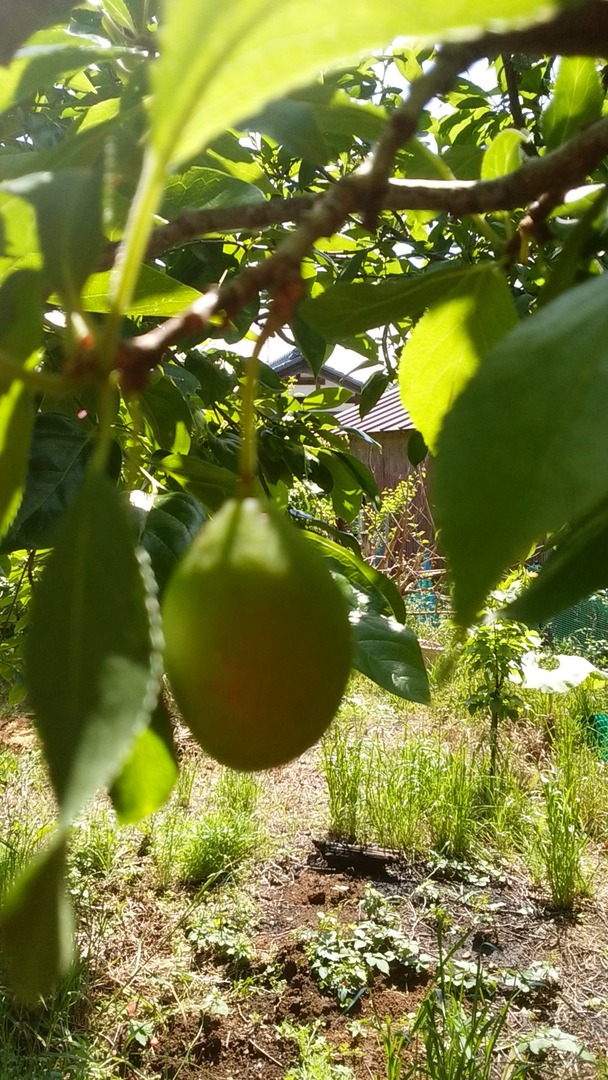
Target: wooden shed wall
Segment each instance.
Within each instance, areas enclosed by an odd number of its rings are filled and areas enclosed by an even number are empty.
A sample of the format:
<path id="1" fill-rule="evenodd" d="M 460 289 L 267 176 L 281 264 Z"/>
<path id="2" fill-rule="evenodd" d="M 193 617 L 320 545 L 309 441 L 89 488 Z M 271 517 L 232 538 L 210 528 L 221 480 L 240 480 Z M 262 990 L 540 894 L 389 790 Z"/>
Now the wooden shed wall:
<path id="1" fill-rule="evenodd" d="M 351 452 L 369 468 L 373 475 L 380 491 L 394 489 L 405 477 L 411 468 L 407 455 L 407 444 L 412 431 L 409 430 L 374 434 L 373 438 L 380 444 L 381 449 L 371 445 L 360 439 L 352 437 L 350 445 Z"/>

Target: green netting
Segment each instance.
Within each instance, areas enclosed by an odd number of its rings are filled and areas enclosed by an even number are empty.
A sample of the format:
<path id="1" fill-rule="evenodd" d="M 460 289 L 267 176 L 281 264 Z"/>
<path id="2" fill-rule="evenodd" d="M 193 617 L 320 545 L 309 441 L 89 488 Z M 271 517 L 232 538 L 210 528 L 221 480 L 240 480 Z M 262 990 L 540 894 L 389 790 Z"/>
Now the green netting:
<path id="1" fill-rule="evenodd" d="M 548 630 L 557 644 L 567 641 L 569 651 L 576 651 L 594 661 L 608 659 L 608 600 L 605 592 L 595 594 L 556 616 L 543 626 L 543 630 Z"/>

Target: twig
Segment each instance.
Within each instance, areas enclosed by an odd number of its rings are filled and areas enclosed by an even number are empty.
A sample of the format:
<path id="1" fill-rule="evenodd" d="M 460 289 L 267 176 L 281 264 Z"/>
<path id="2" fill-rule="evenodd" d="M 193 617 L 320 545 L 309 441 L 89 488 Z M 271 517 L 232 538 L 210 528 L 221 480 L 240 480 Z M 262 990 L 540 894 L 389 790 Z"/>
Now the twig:
<path id="1" fill-rule="evenodd" d="M 519 90 L 513 58 L 511 55 L 503 54 L 502 59 L 510 111 L 515 127 L 521 130 L 526 130 L 526 124 L 519 95 Z"/>
<path id="2" fill-rule="evenodd" d="M 252 1038 L 249 1038 L 249 1045 L 259 1054 L 266 1059 L 280 1068 L 285 1069 L 285 1064 L 271 1054 L 262 1047 L 257 1044 Z"/>

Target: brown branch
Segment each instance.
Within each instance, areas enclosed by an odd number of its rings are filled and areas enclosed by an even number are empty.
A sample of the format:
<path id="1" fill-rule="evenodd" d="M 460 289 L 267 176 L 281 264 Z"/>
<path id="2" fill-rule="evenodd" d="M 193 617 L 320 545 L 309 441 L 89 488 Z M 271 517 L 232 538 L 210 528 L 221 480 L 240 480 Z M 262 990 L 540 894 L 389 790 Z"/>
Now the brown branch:
<path id="1" fill-rule="evenodd" d="M 365 212 L 370 194 L 367 175 L 353 174 L 336 183 L 333 188 L 315 198 L 306 213 L 302 212 L 300 225 L 280 243 L 274 253 L 259 263 L 248 268 L 221 287 L 208 292 L 183 313 L 143 335 L 121 342 L 116 366 L 125 392 L 130 393 L 142 388 L 150 371 L 158 364 L 167 348 L 186 337 L 204 338 L 212 316 L 222 311 L 227 319 L 234 317 L 252 297 L 265 290 L 276 296 L 295 295 L 300 287 L 300 265 L 319 237 L 335 235 L 354 211 Z M 536 201 L 539 207 L 530 214 L 533 225 L 561 201 L 568 189 L 578 185 L 608 152 L 608 117 L 603 117 L 560 148 L 547 155 L 528 161 L 517 171 L 489 181 L 424 181 L 393 180 L 389 182 L 382 209 L 433 209 L 459 215 L 522 208 Z M 290 203 L 281 201 L 285 220 L 291 220 Z"/>
<path id="2" fill-rule="evenodd" d="M 430 181 L 388 180 L 397 150 L 415 134 L 422 111 L 431 98 L 447 90 L 458 71 L 495 49 L 507 52 L 545 50 L 549 40 L 553 51 L 571 54 L 590 50 L 581 47 L 575 28 L 584 25 L 589 47 L 591 23 L 595 42 L 599 42 L 604 21 L 608 44 L 608 0 L 590 0 L 577 9 L 576 18 L 558 16 L 548 24 L 507 35 L 489 35 L 469 45 L 445 46 L 432 69 L 411 85 L 408 99 L 387 124 L 367 166 L 344 178 L 324 193 L 218 210 L 188 211 L 173 222 L 156 230 L 147 253 L 148 258 L 194 238 L 211 232 L 255 230 L 291 220 L 297 227 L 282 240 L 273 254 L 197 300 L 189 309 L 149 333 L 121 342 L 115 365 L 126 393 L 140 390 L 167 348 L 186 337 L 204 338 L 213 315 L 222 313 L 227 320 L 235 316 L 252 297 L 265 290 L 274 298 L 273 326 L 279 309 L 289 312 L 301 288 L 300 265 L 320 237 L 337 234 L 351 214 L 358 211 L 366 224 L 374 226 L 381 210 L 428 209 L 462 215 L 520 208 L 536 203 L 529 214 L 528 229 L 540 225 L 549 209 L 559 204 L 568 189 L 582 182 L 608 151 L 608 117 L 601 118 L 560 149 L 529 162 L 511 174 L 489 181 Z M 104 268 L 111 265 L 115 249 L 107 249 Z M 551 35 L 555 33 L 567 36 L 558 44 Z"/>
<path id="3" fill-rule="evenodd" d="M 521 130 L 526 130 L 526 124 L 522 109 L 520 98 L 516 72 L 512 55 L 503 54 L 502 59 L 510 111 L 515 127 Z"/>
<path id="4" fill-rule="evenodd" d="M 608 152 L 608 118 L 604 117 L 590 126 L 563 146 L 541 158 L 536 158 L 510 174 L 489 181 L 392 180 L 388 182 L 381 209 L 393 211 L 406 210 L 435 210 L 461 215 L 522 208 L 548 191 L 567 190 L 580 184 Z M 302 223 L 315 208 L 327 198 L 328 192 L 317 195 L 303 195 L 288 199 L 273 199 L 253 204 L 214 209 L 188 210 L 166 225 L 155 229 L 146 258 L 157 257 L 175 247 L 210 234 L 260 230 L 277 224 Z M 336 184 L 334 190 L 347 183 L 351 191 L 352 211 L 365 209 L 369 193 L 366 178 L 356 175 Z M 97 269 L 107 269 L 113 264 L 116 245 L 109 245 Z"/>

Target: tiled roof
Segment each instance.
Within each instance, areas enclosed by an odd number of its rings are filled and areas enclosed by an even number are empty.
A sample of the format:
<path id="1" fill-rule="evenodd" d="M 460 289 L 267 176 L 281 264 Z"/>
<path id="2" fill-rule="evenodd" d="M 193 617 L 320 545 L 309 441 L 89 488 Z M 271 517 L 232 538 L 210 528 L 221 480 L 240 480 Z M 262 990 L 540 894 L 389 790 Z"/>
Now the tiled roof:
<path id="1" fill-rule="evenodd" d="M 336 416 L 342 427 L 348 427 L 357 428 L 370 435 L 391 431 L 403 431 L 414 430 L 415 426 L 400 400 L 399 386 L 390 385 L 373 408 L 365 417 L 361 419 L 358 405 L 346 405 L 336 411 Z"/>

